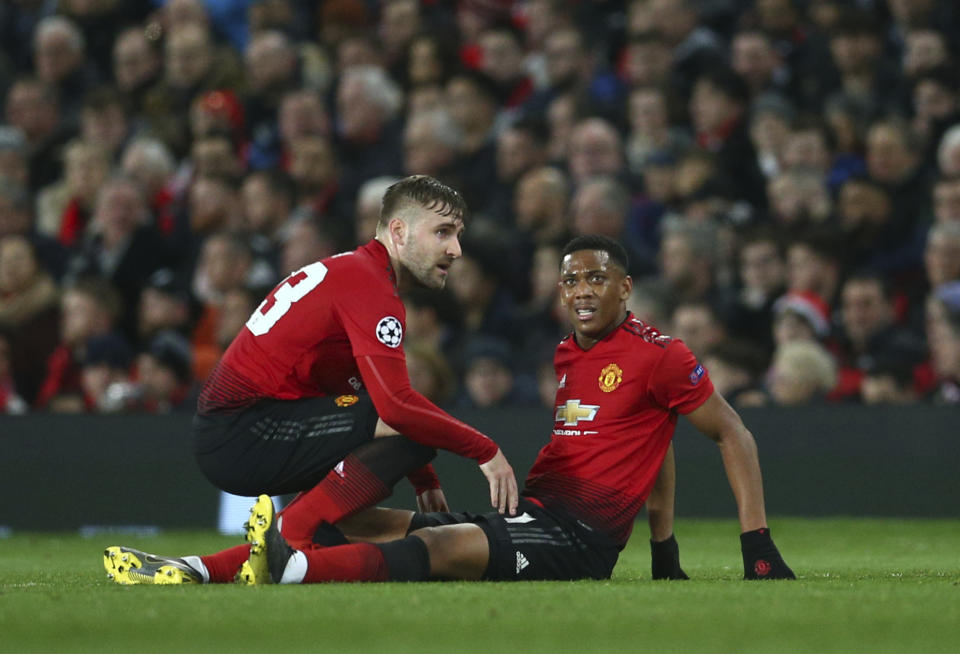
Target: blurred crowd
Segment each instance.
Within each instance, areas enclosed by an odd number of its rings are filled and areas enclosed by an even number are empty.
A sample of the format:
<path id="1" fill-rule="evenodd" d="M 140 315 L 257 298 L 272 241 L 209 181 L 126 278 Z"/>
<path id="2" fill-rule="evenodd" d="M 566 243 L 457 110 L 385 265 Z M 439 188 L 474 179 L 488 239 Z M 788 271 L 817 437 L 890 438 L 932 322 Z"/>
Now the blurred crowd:
<path id="1" fill-rule="evenodd" d="M 629 308 L 667 334 L 683 339 L 709 370 L 717 387 L 737 406 L 960 401 L 960 6 L 949 0 L 8 0 L 0 8 L 0 411 L 193 411 L 198 386 L 269 289 L 292 270 L 371 239 L 385 188 L 404 174 L 430 174 L 461 190 L 471 210 L 463 251 L 444 292 L 420 291 L 407 298 L 406 354 L 414 387 L 446 407 L 553 406 L 552 351 L 568 328 L 558 302 L 559 251 L 570 236 L 598 232 L 618 239 L 628 249 L 635 286 Z"/>

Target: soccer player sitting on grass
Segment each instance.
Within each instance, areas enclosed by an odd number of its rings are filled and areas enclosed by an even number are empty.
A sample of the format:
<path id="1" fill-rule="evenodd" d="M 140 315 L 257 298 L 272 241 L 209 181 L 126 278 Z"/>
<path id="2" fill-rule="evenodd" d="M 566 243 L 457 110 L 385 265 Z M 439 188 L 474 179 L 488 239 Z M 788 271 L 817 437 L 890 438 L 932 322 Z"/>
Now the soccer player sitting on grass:
<path id="1" fill-rule="evenodd" d="M 736 413 L 714 389 L 707 373 L 685 346 L 632 316 L 625 307 L 632 288 L 625 251 L 617 242 L 598 236 L 580 236 L 563 250 L 560 273 L 561 298 L 575 329 L 555 350 L 555 371 L 559 381 L 553 435 L 530 469 L 516 516 L 497 514 L 416 513 L 382 509 L 382 525 L 393 524 L 394 541 L 322 547 L 291 547 L 278 530 L 269 496 L 259 496 L 246 531 L 251 547 L 249 570 L 257 583 L 291 583 L 447 579 L 476 580 L 560 580 L 609 577 L 631 531 L 635 517 L 654 484 L 672 438 L 678 414 L 683 414 L 702 432 L 717 442 L 738 509 L 745 579 L 783 579 L 795 577 L 772 541 L 766 519 L 756 443 Z"/>
<path id="2" fill-rule="evenodd" d="M 202 472 L 221 490 L 240 495 L 301 493 L 284 510 L 283 537 L 300 547 L 309 546 L 321 525 L 338 521 L 386 498 L 399 478 L 407 475 L 416 488 L 418 504 L 423 510 L 448 510 L 430 461 L 439 447 L 477 461 L 488 482 L 491 502 L 498 511 L 513 515 L 519 498 L 514 472 L 496 443 L 478 431 L 446 414 L 410 387 L 402 345 L 405 313 L 399 294 L 413 287 L 443 288 L 451 263 L 461 255 L 460 241 L 467 209 L 460 193 L 428 176 L 411 176 L 392 185 L 385 192 L 376 237 L 358 250 L 312 263 L 291 274 L 271 291 L 236 337 L 202 389 L 193 425 L 194 453 Z M 106 549 L 104 564 L 118 583 L 154 583 L 160 571 L 164 580 L 178 582 L 233 576 L 248 557 L 248 546 L 232 548 L 210 560 L 206 568 L 172 565 L 134 550 L 117 546 Z"/>

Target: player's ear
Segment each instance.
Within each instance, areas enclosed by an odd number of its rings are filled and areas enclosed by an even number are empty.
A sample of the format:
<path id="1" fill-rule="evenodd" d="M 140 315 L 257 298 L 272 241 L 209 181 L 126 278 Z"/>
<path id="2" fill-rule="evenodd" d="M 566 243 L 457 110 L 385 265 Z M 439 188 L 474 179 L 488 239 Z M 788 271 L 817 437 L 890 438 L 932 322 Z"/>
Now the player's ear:
<path id="1" fill-rule="evenodd" d="M 388 232 L 392 241 L 396 245 L 404 245 L 407 234 L 407 222 L 398 217 L 393 217 L 388 224 Z"/>
<path id="2" fill-rule="evenodd" d="M 630 297 L 632 290 L 633 283 L 631 275 L 625 275 L 621 283 L 621 289 L 620 298 L 625 301 Z"/>

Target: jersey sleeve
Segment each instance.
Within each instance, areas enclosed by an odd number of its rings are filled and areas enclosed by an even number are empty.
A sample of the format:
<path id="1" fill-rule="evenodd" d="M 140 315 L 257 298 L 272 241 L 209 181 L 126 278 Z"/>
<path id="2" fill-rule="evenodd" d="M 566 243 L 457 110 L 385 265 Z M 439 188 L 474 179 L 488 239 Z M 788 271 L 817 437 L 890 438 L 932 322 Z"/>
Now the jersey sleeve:
<path id="1" fill-rule="evenodd" d="M 378 279 L 364 271 L 344 270 L 340 274 L 338 294 L 335 307 L 342 325 L 348 336 L 354 357 L 377 356 L 404 358 L 402 342 L 405 325 L 405 311 L 402 303 L 387 279 Z"/>
<path id="2" fill-rule="evenodd" d="M 451 451 L 461 456 L 477 460 L 481 465 L 493 458 L 499 449 L 496 443 L 474 428 L 454 418 L 436 406 L 411 387 L 404 362 L 391 358 L 363 356 L 356 359 L 366 387 L 379 417 L 385 423 L 411 440 L 427 446 Z"/>
<path id="3" fill-rule="evenodd" d="M 707 400 L 714 390 L 713 385 L 706 370 L 682 341 L 674 340 L 668 345 L 652 373 L 648 382 L 648 392 L 660 406 L 685 415 L 694 410 Z"/>

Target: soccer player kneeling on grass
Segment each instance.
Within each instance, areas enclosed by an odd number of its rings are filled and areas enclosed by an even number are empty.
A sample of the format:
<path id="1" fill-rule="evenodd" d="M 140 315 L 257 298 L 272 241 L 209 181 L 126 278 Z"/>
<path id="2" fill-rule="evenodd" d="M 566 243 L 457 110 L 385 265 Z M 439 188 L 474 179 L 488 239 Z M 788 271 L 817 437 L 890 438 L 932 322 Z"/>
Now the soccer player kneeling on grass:
<path id="1" fill-rule="evenodd" d="M 247 536 L 252 544 L 250 562 L 258 580 L 286 583 L 447 579 L 530 580 L 608 578 L 630 534 L 636 516 L 652 488 L 669 448 L 678 414 L 684 414 L 700 431 L 717 442 L 738 509 L 745 579 L 791 579 L 795 577 L 774 545 L 767 525 L 756 443 L 737 414 L 714 389 L 707 373 L 686 346 L 632 316 L 625 307 L 632 287 L 624 249 L 615 242 L 599 236 L 582 236 L 571 241 L 564 250 L 561 265 L 561 298 L 575 329 L 557 348 L 554 367 L 558 380 L 554 431 L 529 472 L 517 514 L 417 513 L 383 509 L 370 514 L 370 523 L 348 536 L 376 535 L 376 543 L 356 543 L 330 547 L 291 547 L 278 530 L 270 497 L 261 496 L 253 508 Z M 398 539 L 383 542 L 391 533 Z"/>

